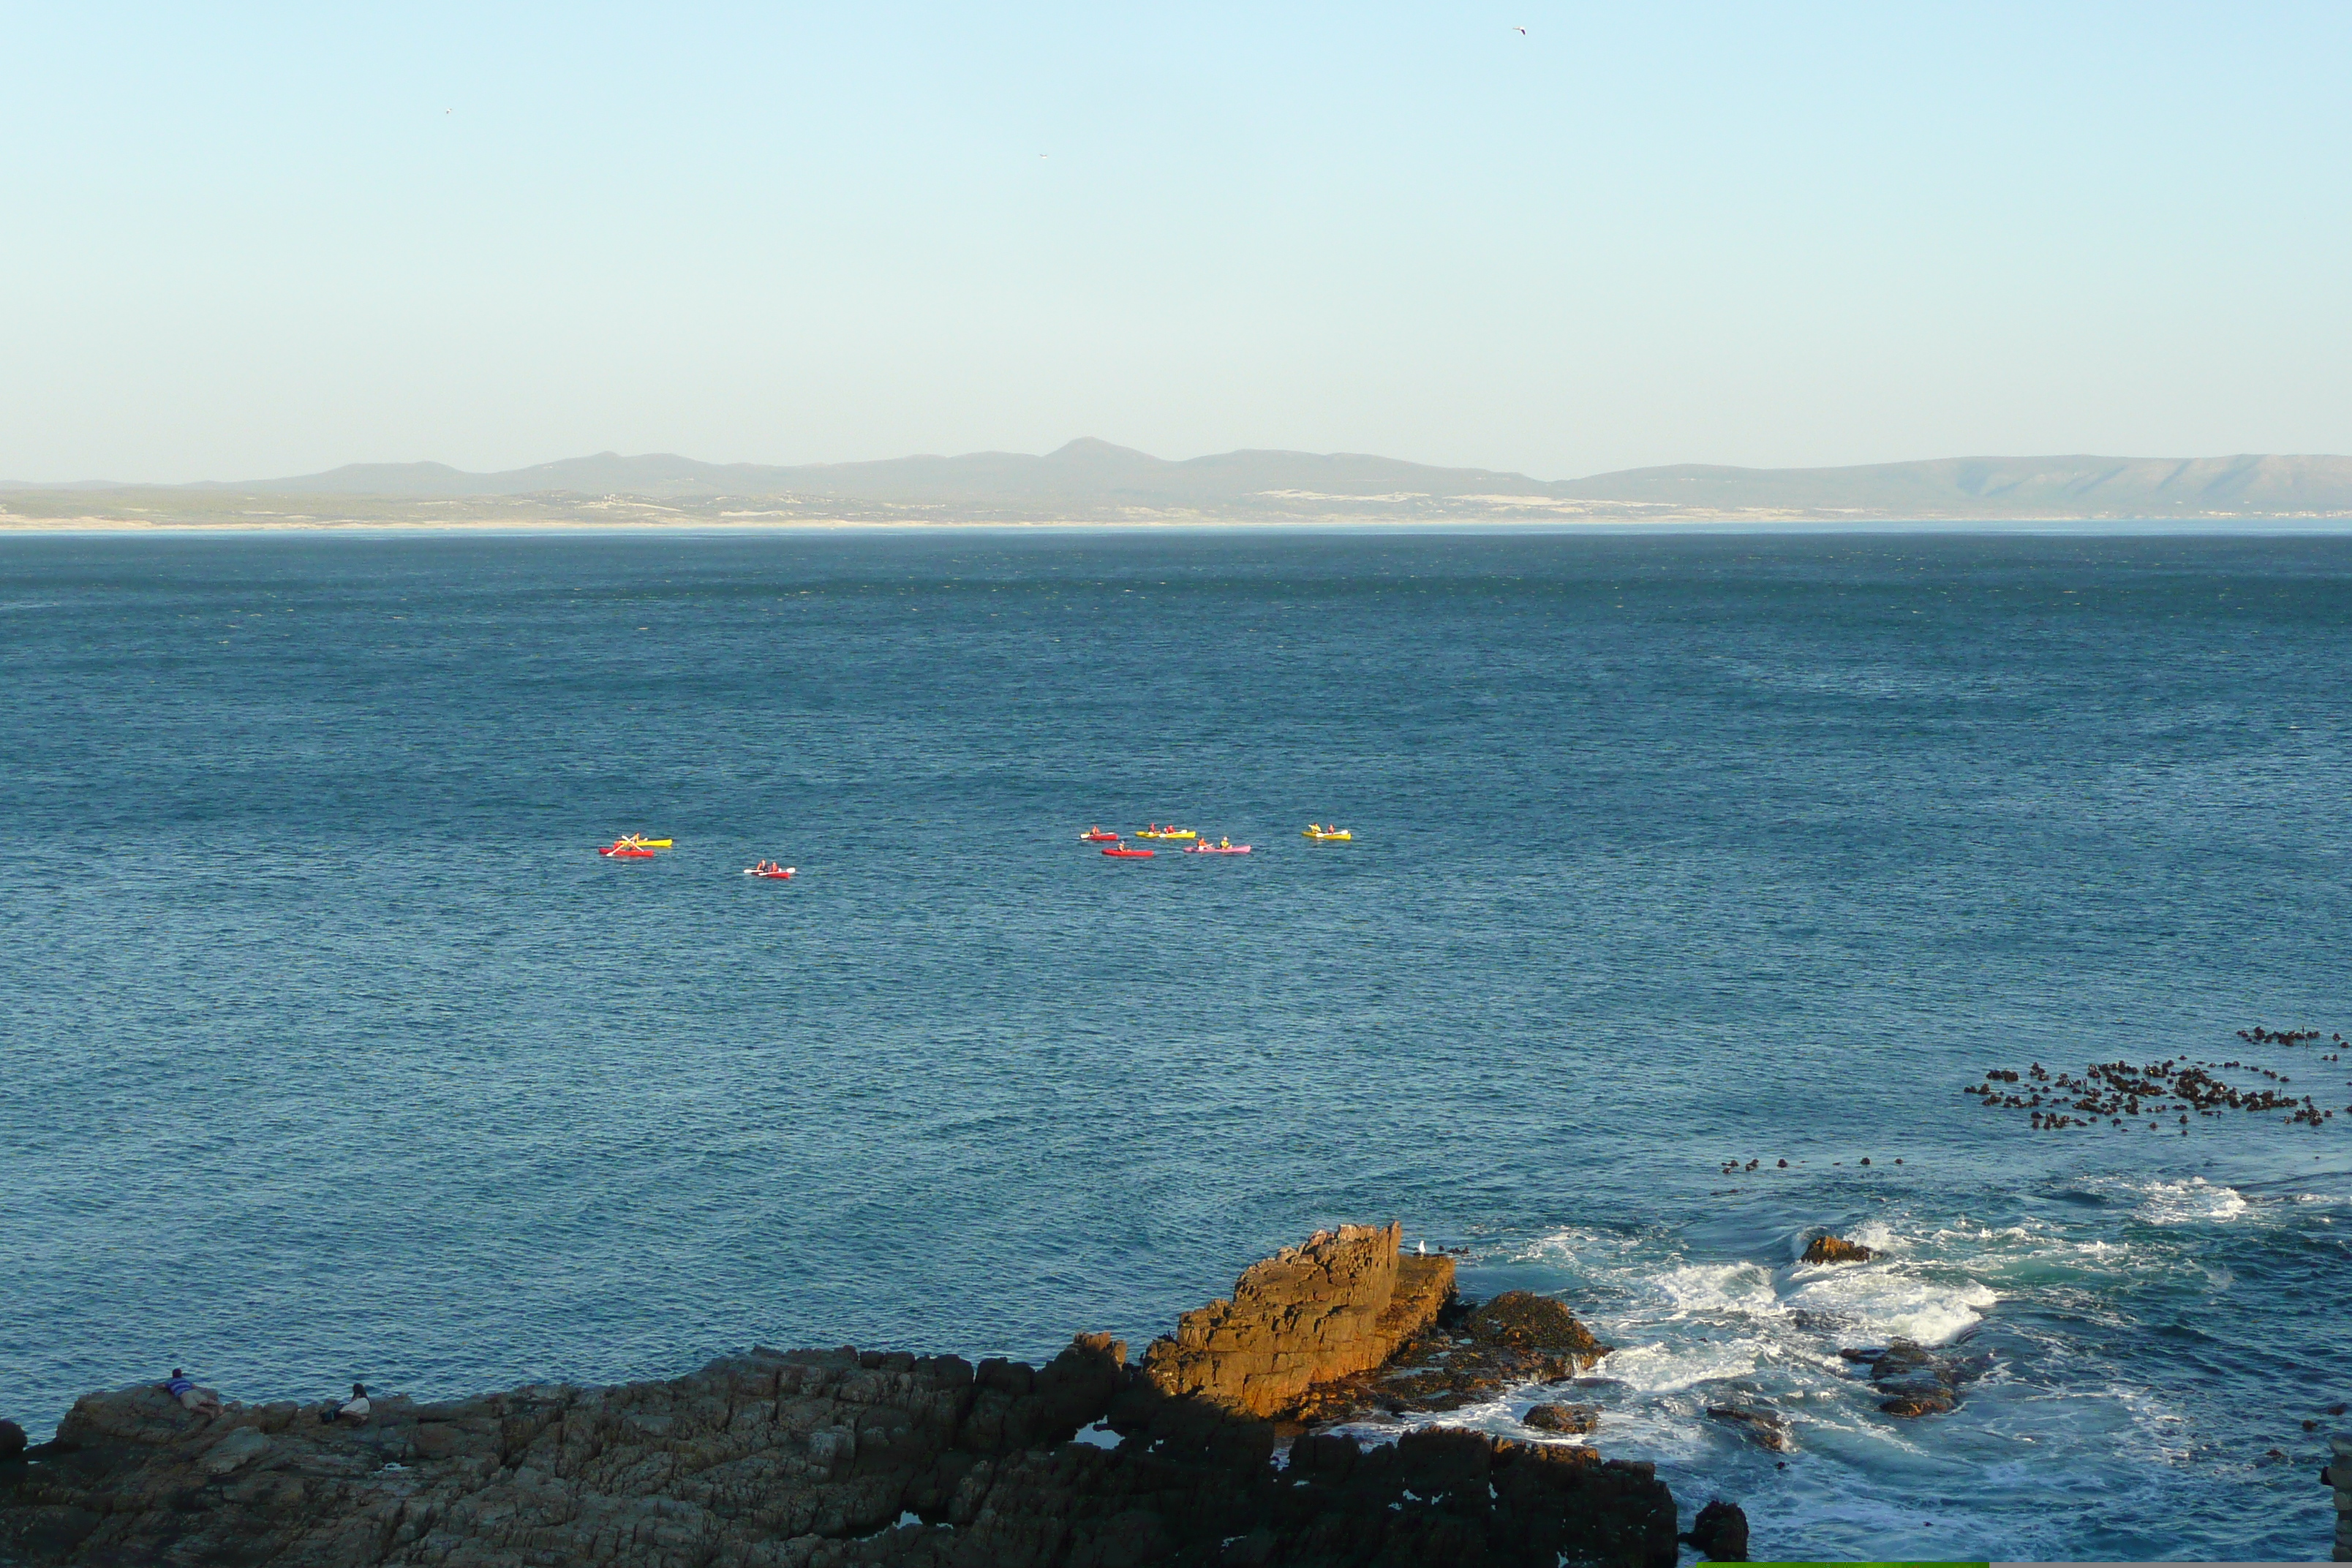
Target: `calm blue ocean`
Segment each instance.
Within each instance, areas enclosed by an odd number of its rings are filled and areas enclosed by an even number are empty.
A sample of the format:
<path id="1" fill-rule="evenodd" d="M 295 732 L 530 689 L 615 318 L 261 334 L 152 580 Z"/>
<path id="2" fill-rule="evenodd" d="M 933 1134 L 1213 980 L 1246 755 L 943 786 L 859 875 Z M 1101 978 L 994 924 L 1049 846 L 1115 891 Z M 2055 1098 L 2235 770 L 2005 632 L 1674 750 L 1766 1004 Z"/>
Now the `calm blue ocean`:
<path id="1" fill-rule="evenodd" d="M 1409 1238 L 1467 1247 L 1466 1287 L 1557 1289 L 1606 1337 L 1603 1452 L 1656 1459 L 1685 1505 L 1738 1500 L 1769 1557 L 2315 1557 L 2332 1524 L 2305 1421 L 2352 1394 L 2352 1066 L 2234 1038 L 2252 1024 L 2352 1030 L 2352 539 L 951 532 L 877 535 L 0 537 L 0 1412 L 45 1433 L 79 1392 L 189 1367 L 235 1397 L 320 1396 L 353 1379 L 419 1394 L 673 1374 L 754 1341 L 1045 1355 L 1080 1329 L 1148 1340 L 1263 1253 L 1334 1221 L 1402 1218 Z M 1960 1092 L 1988 1068 L 2186 1056 L 2260 1060 L 2337 1111 L 2319 1131 L 2255 1116 L 2045 1134 Z M 1995 1363 L 1953 1415 L 1895 1422 L 1835 1352 L 1899 1334 L 1969 1342 Z M 1251 857 L 1105 860 L 1076 832 L 1173 819 L 1255 846 Z M 1799 1450 L 1776 1458 L 1702 1413 L 1731 1400 L 1785 1411 Z M 1822 1225 L 1884 1249 L 1862 1268 L 1803 1269 L 1795 1252 Z M 604 862 L 592 847 L 632 828 L 677 841 L 651 864 Z M 740 875 L 762 856 L 802 868 L 787 886 Z M 1353 846 L 1307 845 L 1309 819 L 1353 827 Z M 1507 1429 L 1524 1398 L 1466 1417 Z"/>

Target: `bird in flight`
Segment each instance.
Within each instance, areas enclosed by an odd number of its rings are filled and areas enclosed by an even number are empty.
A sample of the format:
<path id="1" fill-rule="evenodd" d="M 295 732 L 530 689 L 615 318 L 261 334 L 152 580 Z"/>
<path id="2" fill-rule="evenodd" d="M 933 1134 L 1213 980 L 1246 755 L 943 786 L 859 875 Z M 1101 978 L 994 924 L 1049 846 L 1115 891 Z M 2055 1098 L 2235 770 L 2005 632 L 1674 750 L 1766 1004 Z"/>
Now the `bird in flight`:
<path id="1" fill-rule="evenodd" d="M 1525 26 L 1517 26 L 1514 30 L 1521 36 L 1527 36 L 1528 30 Z"/>

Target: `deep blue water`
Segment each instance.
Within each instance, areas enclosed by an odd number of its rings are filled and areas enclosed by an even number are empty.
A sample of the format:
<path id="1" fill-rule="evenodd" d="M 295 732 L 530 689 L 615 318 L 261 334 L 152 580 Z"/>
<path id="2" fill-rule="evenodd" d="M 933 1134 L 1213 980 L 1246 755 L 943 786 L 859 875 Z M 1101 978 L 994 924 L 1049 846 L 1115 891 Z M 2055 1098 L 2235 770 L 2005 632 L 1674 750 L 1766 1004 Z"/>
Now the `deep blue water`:
<path id="1" fill-rule="evenodd" d="M 1769 1556 L 2295 1557 L 2323 1553 L 2331 1522 L 2305 1420 L 2352 1394 L 2352 1067 L 2232 1038 L 2251 1023 L 2352 1030 L 2352 539 L 961 533 L 883 535 L 0 537 L 0 800 L 14 832 L 0 884 L 0 1412 L 46 1431 L 79 1392 L 190 1366 L 234 1397 L 318 1396 L 354 1378 L 421 1394 L 676 1373 L 740 1344 L 849 1343 L 1042 1356 L 1087 1328 L 1148 1340 L 1257 1256 L 1334 1220 L 1403 1218 L 1410 1237 L 1469 1247 L 1466 1287 L 1556 1289 L 1621 1349 L 1602 1368 L 1603 1452 L 1656 1458 L 1685 1505 L 1737 1498 Z M 1988 1068 L 2184 1056 L 2262 1059 L 2338 1110 L 2318 1131 L 2258 1118 L 2043 1135 L 1959 1092 Z M 1906 1424 L 1883 1416 L 1834 1351 L 1902 1333 L 1970 1341 L 1995 1366 L 1954 1415 Z M 1075 833 L 1172 818 L 1256 846 L 1250 858 L 1106 861 Z M 1701 1412 L 1735 1398 L 1787 1411 L 1801 1446 L 1784 1468 Z M 1793 1266 L 1812 1226 L 1857 1233 L 1888 1256 L 1835 1273 Z M 604 862 L 591 847 L 626 828 L 676 837 L 653 864 Z M 762 855 L 802 868 L 785 887 L 739 874 Z M 1344 821 L 1359 843 L 1307 846 L 1307 820 Z M 1507 1429 L 1526 1397 L 1468 1417 Z"/>

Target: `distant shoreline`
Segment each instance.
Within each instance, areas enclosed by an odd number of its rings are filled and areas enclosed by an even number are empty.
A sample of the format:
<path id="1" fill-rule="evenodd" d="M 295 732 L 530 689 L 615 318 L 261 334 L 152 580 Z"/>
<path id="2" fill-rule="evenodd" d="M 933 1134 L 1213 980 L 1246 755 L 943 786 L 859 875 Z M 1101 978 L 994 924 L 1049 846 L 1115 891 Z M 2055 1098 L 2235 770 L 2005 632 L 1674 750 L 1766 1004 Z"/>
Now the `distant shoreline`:
<path id="1" fill-rule="evenodd" d="M 1340 514 L 1305 517 L 1022 518 L 904 519 L 824 518 L 731 520 L 688 516 L 667 521 L 629 517 L 610 521 L 522 517 L 251 521 L 135 519 L 105 516 L 21 517 L 0 511 L 0 538 L 77 535 L 116 537 L 314 535 L 328 536 L 478 534 L 616 535 L 988 532 L 1334 532 L 1359 533 L 1476 532 L 1520 534 L 1605 533 L 2028 533 L 2043 532 L 2254 537 L 2352 534 L 2352 514 L 2236 514 L 2194 517 L 1849 517 L 1736 515 L 1368 518 Z"/>

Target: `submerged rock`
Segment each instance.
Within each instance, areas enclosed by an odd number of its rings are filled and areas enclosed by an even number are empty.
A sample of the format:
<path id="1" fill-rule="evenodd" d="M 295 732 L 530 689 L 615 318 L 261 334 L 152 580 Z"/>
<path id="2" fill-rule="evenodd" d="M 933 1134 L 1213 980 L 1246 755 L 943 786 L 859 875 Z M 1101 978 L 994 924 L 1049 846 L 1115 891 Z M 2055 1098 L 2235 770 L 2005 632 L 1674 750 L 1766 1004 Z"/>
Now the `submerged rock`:
<path id="1" fill-rule="evenodd" d="M 1801 1255 L 1801 1262 L 1811 1265 L 1822 1265 L 1867 1261 L 1875 1256 L 1874 1250 L 1863 1245 L 1847 1241 L 1832 1234 L 1824 1233 L 1813 1237 Z"/>
<path id="2" fill-rule="evenodd" d="M 1506 1291 L 1473 1310 L 1465 1326 L 1472 1340 L 1486 1344 L 1555 1354 L 1574 1361 L 1579 1371 L 1594 1363 L 1612 1348 L 1601 1342 L 1566 1307 L 1554 1299 L 1522 1290 Z"/>
<path id="3" fill-rule="evenodd" d="M 1083 1335 L 1045 1366 L 872 1351 L 749 1351 L 675 1380 L 597 1388 L 542 1384 L 437 1405 L 382 1397 L 363 1424 L 322 1424 L 290 1404 L 229 1406 L 204 1421 L 151 1385 L 84 1396 L 48 1445 L 0 1466 L 0 1563 L 30 1564 L 274 1563 L 287 1568 L 526 1568 L 562 1563 L 636 1568 L 1036 1568 L 1128 1563 L 1455 1563 L 1507 1565 L 1587 1562 L 1671 1568 L 1676 1557 L 1675 1501 L 1649 1465 L 1601 1460 L 1589 1449 L 1433 1426 L 1368 1450 L 1343 1436 L 1303 1436 L 1276 1470 L 1275 1424 L 1130 1367 L 1119 1341 Z M 1311 1268 L 1340 1291 L 1330 1304 L 1294 1279 L 1282 1294 L 1301 1322 L 1356 1314 L 1369 1300 L 1358 1270 Z M 1121 1437 L 1115 1448 L 1070 1439 L 1106 1421 Z M 1265 1321 L 1278 1344 L 1298 1325 Z"/>
<path id="4" fill-rule="evenodd" d="M 1738 1426 L 1760 1446 L 1772 1452 L 1792 1452 L 1796 1446 L 1786 1417 L 1778 1412 L 1759 1406 L 1722 1405 L 1706 1407 L 1708 1417 Z"/>
<path id="5" fill-rule="evenodd" d="M 1599 1409 L 1590 1405 L 1548 1404 L 1532 1405 L 1522 1418 L 1523 1424 L 1530 1427 L 1572 1435 L 1590 1434 L 1597 1428 Z"/>
<path id="6" fill-rule="evenodd" d="M 1850 1361 L 1868 1361 L 1868 1378 L 1878 1392 L 1891 1395 L 1878 1406 L 1884 1413 L 1906 1418 L 1948 1413 L 1957 1406 L 1960 1387 L 1982 1374 L 1990 1366 L 1990 1357 L 1939 1355 L 1909 1340 L 1895 1339 L 1881 1351 L 1841 1350 L 1840 1354 Z"/>

